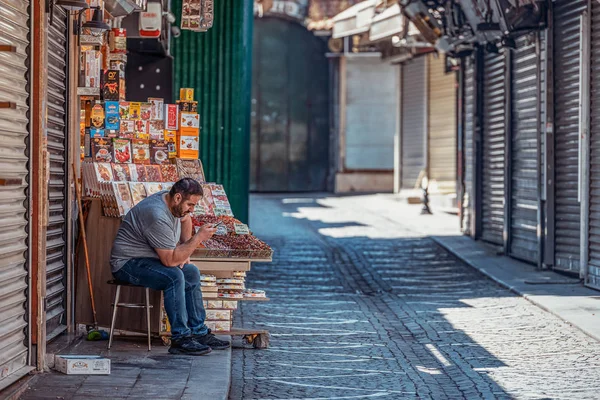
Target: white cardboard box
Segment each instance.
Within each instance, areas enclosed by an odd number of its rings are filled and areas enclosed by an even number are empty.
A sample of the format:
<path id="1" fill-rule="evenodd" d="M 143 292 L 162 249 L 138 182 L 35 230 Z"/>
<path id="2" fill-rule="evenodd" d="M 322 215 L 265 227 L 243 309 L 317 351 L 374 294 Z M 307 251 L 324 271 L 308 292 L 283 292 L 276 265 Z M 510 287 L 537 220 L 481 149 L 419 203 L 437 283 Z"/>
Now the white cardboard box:
<path id="1" fill-rule="evenodd" d="M 55 355 L 55 368 L 56 370 L 65 374 L 76 375 L 110 375 L 110 359 L 104 358 L 100 356 L 88 355 Z"/>

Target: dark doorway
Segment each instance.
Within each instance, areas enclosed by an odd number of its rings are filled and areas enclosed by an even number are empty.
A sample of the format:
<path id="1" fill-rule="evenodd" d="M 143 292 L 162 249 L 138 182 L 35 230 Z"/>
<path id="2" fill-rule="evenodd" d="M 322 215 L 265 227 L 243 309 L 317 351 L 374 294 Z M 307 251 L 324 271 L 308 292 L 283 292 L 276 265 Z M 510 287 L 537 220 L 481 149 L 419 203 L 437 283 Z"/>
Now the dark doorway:
<path id="1" fill-rule="evenodd" d="M 255 19 L 253 54 L 252 123 L 251 150 L 251 190 L 261 192 L 288 192 L 327 191 L 327 185 L 329 145 L 328 80 L 328 62 L 326 58 L 327 46 L 325 40 L 315 36 L 299 24 L 276 18 Z"/>

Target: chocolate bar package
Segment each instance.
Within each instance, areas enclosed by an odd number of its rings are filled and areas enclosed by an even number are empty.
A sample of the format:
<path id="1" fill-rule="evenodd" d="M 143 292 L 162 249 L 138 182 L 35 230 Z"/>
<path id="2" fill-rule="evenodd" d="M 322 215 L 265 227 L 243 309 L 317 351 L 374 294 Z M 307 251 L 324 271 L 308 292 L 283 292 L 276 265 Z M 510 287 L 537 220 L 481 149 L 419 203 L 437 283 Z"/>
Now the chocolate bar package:
<path id="1" fill-rule="evenodd" d="M 143 139 L 148 140 L 149 138 L 148 129 L 149 131 L 149 121 L 145 120 L 136 120 L 135 123 L 135 137 L 138 139 Z"/>
<path id="2" fill-rule="evenodd" d="M 125 120 L 130 119 L 130 112 L 129 114 L 130 103 L 121 101 L 120 103 L 119 101 L 119 116 L 121 120 Z"/>
<path id="3" fill-rule="evenodd" d="M 140 118 L 143 120 L 147 121 L 151 119 L 152 111 L 152 104 L 150 103 L 145 102 L 140 104 Z"/>
<path id="4" fill-rule="evenodd" d="M 120 121 L 120 127 L 119 136 L 120 138 L 133 139 L 135 138 L 135 126 L 136 121 L 132 120 L 128 120 L 122 119 Z"/>
<path id="5" fill-rule="evenodd" d="M 150 119 L 155 121 L 160 120 L 164 120 L 164 99 L 160 98 L 148 98 L 148 101 L 151 105 L 151 115 Z"/>
<path id="6" fill-rule="evenodd" d="M 151 147 L 150 149 L 151 159 L 151 163 L 156 164 L 170 164 L 168 153 L 168 144 L 164 141 L 152 140 L 150 143 Z"/>
<path id="7" fill-rule="evenodd" d="M 133 162 L 137 164 L 150 164 L 150 150 L 149 141 L 142 139 L 133 139 L 132 144 Z"/>
<path id="8" fill-rule="evenodd" d="M 103 106 L 98 102 L 92 107 L 91 112 L 91 123 L 90 127 L 96 129 L 104 129 L 105 123 L 105 114 Z"/>
<path id="9" fill-rule="evenodd" d="M 139 102 L 130 102 L 129 105 L 129 119 L 133 120 L 137 120 L 141 119 L 141 103 Z"/>
<path id="10" fill-rule="evenodd" d="M 112 162 L 113 158 L 113 150 L 112 141 L 109 139 L 99 137 L 101 138 L 93 138 L 91 142 L 92 150 L 92 158 L 94 162 L 103 162 L 108 163 Z"/>
<path id="11" fill-rule="evenodd" d="M 176 131 L 179 127 L 179 109 L 177 104 L 165 104 L 165 114 L 164 112 L 165 119 L 165 130 Z"/>
<path id="12" fill-rule="evenodd" d="M 104 101 L 119 101 L 119 93 L 120 75 L 118 70 L 107 70 L 104 75 L 103 91 L 102 92 Z"/>
<path id="13" fill-rule="evenodd" d="M 148 130 L 149 138 L 152 140 L 164 140 L 164 121 L 162 120 L 151 120 L 148 124 Z"/>

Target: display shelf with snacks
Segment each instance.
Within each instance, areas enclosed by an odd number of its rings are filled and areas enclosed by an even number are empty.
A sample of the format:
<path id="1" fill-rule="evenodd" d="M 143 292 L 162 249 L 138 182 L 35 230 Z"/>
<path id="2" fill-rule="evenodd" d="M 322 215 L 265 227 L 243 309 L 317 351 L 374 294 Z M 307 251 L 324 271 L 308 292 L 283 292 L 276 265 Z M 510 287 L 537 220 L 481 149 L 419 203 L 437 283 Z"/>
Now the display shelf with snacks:
<path id="1" fill-rule="evenodd" d="M 170 189 L 177 180 L 184 178 L 196 179 L 201 185 L 204 194 L 196 206 L 192 218 L 195 231 L 207 224 L 218 225 L 216 234 L 210 239 L 203 242 L 190 258 L 203 275 L 201 289 L 204 300 L 210 305 L 206 323 L 215 333 L 235 335 L 239 333 L 260 348 L 268 344 L 268 332 L 262 330 L 248 331 L 236 330 L 233 323 L 233 311 L 240 301 L 266 302 L 270 300 L 264 291 L 245 287 L 246 272 L 251 270 L 252 262 L 271 262 L 273 251 L 268 244 L 256 237 L 249 228 L 234 216 L 225 188 L 221 184 L 208 182 L 199 155 L 200 116 L 197 112 L 193 89 L 181 89 L 181 99 L 175 104 L 165 104 L 162 98 L 149 98 L 144 101 L 131 101 L 120 98 L 118 71 L 108 70 L 114 72 L 110 78 L 111 87 L 106 86 L 107 80 L 103 80 L 103 90 L 97 88 L 103 100 L 82 101 L 82 158 L 81 169 L 84 194 L 92 209 L 86 221 L 86 232 L 99 239 L 88 242 L 90 256 L 94 261 L 94 291 L 99 298 L 109 298 L 111 288 L 101 283 L 111 279 L 109 263 L 110 250 L 122 218 L 148 196 Z M 170 327 L 163 307 L 157 307 L 151 319 L 157 322 L 151 330 L 168 344 Z M 122 330 L 140 330 L 139 322 L 126 320 L 120 324 Z M 78 268 L 78 290 L 86 291 L 84 268 Z M 109 322 L 110 307 L 102 307 L 98 314 L 101 321 Z M 76 312 L 85 314 L 89 311 L 78 304 Z M 156 300 L 162 303 L 162 294 L 155 292 Z M 127 288 L 122 288 L 126 297 Z"/>

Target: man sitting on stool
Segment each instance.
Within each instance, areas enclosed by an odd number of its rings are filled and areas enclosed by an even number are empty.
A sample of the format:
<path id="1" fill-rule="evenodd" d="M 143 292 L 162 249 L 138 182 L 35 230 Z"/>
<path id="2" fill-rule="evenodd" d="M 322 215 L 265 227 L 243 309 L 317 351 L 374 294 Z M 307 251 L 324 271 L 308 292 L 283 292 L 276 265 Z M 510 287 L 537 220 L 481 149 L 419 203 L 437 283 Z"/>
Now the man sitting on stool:
<path id="1" fill-rule="evenodd" d="M 113 276 L 118 280 L 164 292 L 164 305 L 171 325 L 172 341 L 169 353 L 175 354 L 203 355 L 211 352 L 211 349 L 225 349 L 229 347 L 229 343 L 216 338 L 204 324 L 206 312 L 203 306 L 199 270 L 188 260 L 200 243 L 212 237 L 216 230 L 213 226 L 205 225 L 194 234 L 192 220 L 190 214 L 203 195 L 202 187 L 196 180 L 185 178 L 175 183 L 169 192 L 163 191 L 150 196 L 131 209 L 122 222 L 113 245 L 110 262 Z"/>

